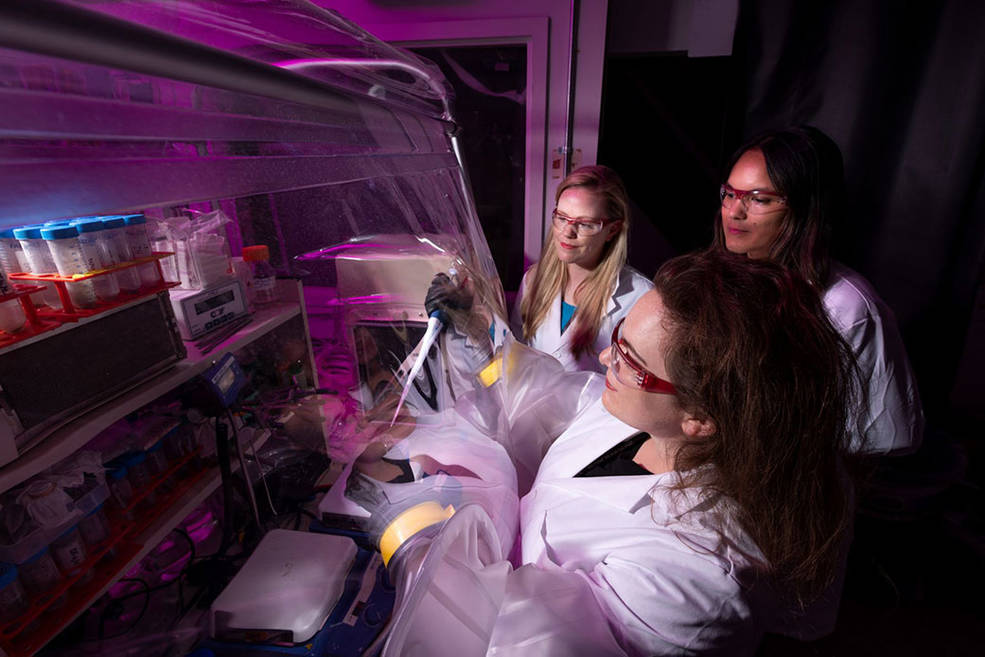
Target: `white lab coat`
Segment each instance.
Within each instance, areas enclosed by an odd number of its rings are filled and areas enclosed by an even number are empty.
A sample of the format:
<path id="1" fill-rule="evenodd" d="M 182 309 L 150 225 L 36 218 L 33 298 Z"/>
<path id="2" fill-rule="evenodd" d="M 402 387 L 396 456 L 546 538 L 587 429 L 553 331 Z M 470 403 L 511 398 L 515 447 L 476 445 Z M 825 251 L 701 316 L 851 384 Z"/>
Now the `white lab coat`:
<path id="1" fill-rule="evenodd" d="M 620 272 L 614 291 L 607 304 L 606 311 L 591 350 L 576 358 L 568 347 L 573 331 L 567 330 L 561 333 L 561 294 L 559 293 L 552 303 L 549 313 L 532 338 L 526 342 L 529 346 L 556 357 L 566 371 L 584 370 L 604 373 L 605 369 L 598 360 L 598 355 L 609 346 L 612 331 L 617 323 L 626 316 L 637 300 L 654 287 L 651 281 L 630 266 L 624 266 Z M 528 281 L 529 269 L 523 279 L 514 305 L 511 321 L 515 337 L 521 341 L 523 334 L 520 306 Z"/>
<path id="2" fill-rule="evenodd" d="M 833 263 L 831 277 L 832 282 L 823 294 L 823 302 L 832 323 L 852 348 L 858 362 L 862 381 L 867 382 L 868 406 L 862 414 L 862 426 L 852 434 L 853 448 L 857 451 L 875 454 L 900 454 L 915 451 L 922 442 L 924 417 L 916 383 L 892 312 L 878 296 L 864 277 L 839 263 Z"/>
<path id="3" fill-rule="evenodd" d="M 512 569 L 495 547 L 498 543 L 491 523 L 474 507 L 451 520 L 429 549 L 413 592 L 396 616 L 394 634 L 384 655 L 495 655 L 499 656 L 752 654 L 763 632 L 778 632 L 804 639 L 821 637 L 834 627 L 840 582 L 819 602 L 802 615 L 785 608 L 766 586 L 757 586 L 753 563 L 761 554 L 748 535 L 731 520 L 729 501 L 719 496 L 704 500 L 697 489 L 679 495 L 669 490 L 677 474 L 579 478 L 573 475 L 636 430 L 608 414 L 600 400 L 586 408 L 548 450 L 530 493 L 521 500 L 521 568 Z M 725 541 L 714 530 L 724 525 Z"/>

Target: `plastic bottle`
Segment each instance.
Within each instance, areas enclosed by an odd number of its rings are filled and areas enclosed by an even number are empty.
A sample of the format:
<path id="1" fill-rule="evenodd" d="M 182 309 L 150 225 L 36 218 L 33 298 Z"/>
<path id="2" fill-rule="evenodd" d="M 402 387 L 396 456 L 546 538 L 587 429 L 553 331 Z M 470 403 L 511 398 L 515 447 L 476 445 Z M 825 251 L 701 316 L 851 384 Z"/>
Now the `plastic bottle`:
<path id="1" fill-rule="evenodd" d="M 150 241 L 151 254 L 155 251 L 167 251 L 171 253 L 175 252 L 174 240 L 171 236 L 171 231 L 166 223 L 162 221 L 156 221 L 148 225 L 147 236 Z M 161 271 L 164 275 L 164 280 L 170 283 L 181 283 L 181 278 L 178 274 L 178 262 L 173 254 L 168 257 L 158 261 L 161 265 Z"/>
<path id="2" fill-rule="evenodd" d="M 78 231 L 78 238 L 87 267 L 91 270 L 106 269 L 117 264 L 110 251 L 107 241 L 104 237 L 104 226 L 102 220 L 98 218 L 82 218 L 73 222 Z M 107 274 L 91 278 L 96 294 L 101 300 L 108 301 L 114 300 L 119 297 L 120 289 L 116 274 Z"/>
<path id="3" fill-rule="evenodd" d="M 26 611 L 28 607 L 24 589 L 18 578 L 18 570 L 14 564 L 0 563 L 0 618 L 6 620 L 16 618 Z"/>
<path id="4" fill-rule="evenodd" d="M 266 245 L 244 246 L 242 252 L 243 260 L 250 263 L 253 279 L 254 303 L 258 305 L 274 302 L 276 298 L 276 273 L 269 261 L 269 250 Z"/>
<path id="5" fill-rule="evenodd" d="M 59 274 L 63 276 L 69 276 L 77 274 L 86 274 L 92 271 L 88 266 L 82 252 L 77 227 L 72 225 L 56 225 L 42 228 L 41 235 L 47 243 Z M 96 303 L 96 293 L 94 284 L 91 279 L 66 284 L 67 290 L 75 306 L 83 308 L 92 308 Z"/>
<path id="6" fill-rule="evenodd" d="M 133 258 L 140 258 L 152 256 L 152 252 L 147 229 L 145 216 L 141 214 L 122 215 L 126 225 L 125 232 Z M 143 285 L 149 287 L 161 285 L 162 280 L 156 263 L 150 262 L 137 267 Z"/>
<path id="7" fill-rule="evenodd" d="M 58 271 L 48 246 L 42 238 L 40 226 L 26 226 L 13 229 L 13 235 L 20 243 L 28 271 L 34 274 L 53 274 Z M 61 310 L 62 306 L 56 288 L 52 283 L 41 280 L 40 283 L 46 285 L 46 289 L 36 295 L 32 295 L 36 302 L 47 305 L 56 310 Z"/>
<path id="8" fill-rule="evenodd" d="M 110 253 L 117 264 L 121 264 L 131 261 L 133 257 L 125 231 L 125 220 L 119 216 L 102 217 L 105 233 Z M 133 293 L 138 292 L 141 286 L 140 275 L 136 268 L 131 267 L 117 272 L 117 278 L 120 288 L 125 292 Z"/>
<path id="9" fill-rule="evenodd" d="M 241 284 L 246 300 L 246 304 L 248 312 L 253 313 L 255 309 L 254 299 L 255 295 L 253 287 L 254 283 L 251 263 L 247 262 L 241 257 L 235 257 L 231 258 L 232 269 L 234 274 Z"/>
<path id="10" fill-rule="evenodd" d="M 22 246 L 19 240 L 15 238 L 13 229 L 10 228 L 0 231 L 0 264 L 6 274 L 25 272 L 30 271 Z"/>

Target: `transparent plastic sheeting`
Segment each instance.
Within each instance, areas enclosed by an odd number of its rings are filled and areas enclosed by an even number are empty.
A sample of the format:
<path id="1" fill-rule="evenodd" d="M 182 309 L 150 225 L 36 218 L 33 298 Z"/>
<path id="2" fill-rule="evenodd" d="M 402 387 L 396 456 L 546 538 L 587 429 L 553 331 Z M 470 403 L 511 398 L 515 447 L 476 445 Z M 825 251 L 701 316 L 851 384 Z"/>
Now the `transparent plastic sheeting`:
<path id="1" fill-rule="evenodd" d="M 359 94 L 381 97 L 436 118 L 443 117 L 442 95 L 450 97 L 451 89 L 434 64 L 377 39 L 335 11 L 303 0 L 170 0 L 166 2 L 148 2 L 144 0 L 62 0 L 67 4 L 103 13 L 257 61 L 278 66 Z"/>
<path id="2" fill-rule="evenodd" d="M 359 451 L 346 467 L 319 507 L 323 514 L 353 517 L 378 540 L 402 512 L 429 501 L 455 512 L 431 544 L 433 526 L 391 554 L 384 553 L 397 580 L 398 598 L 394 627 L 385 654 L 412 655 L 421 633 L 434 633 L 437 628 L 450 628 L 440 641 L 456 654 L 482 654 L 473 650 L 459 652 L 466 646 L 477 647 L 488 639 L 480 628 L 491 628 L 502 596 L 504 578 L 511 568 L 506 560 L 517 542 L 520 497 L 529 489 L 541 458 L 553 440 L 569 425 L 574 417 L 601 395 L 602 378 L 587 372 L 565 372 L 555 359 L 515 342 L 508 332 L 494 341 L 485 318 L 492 317 L 494 335 L 500 321 L 476 293 L 469 317 L 452 317 L 438 339 L 429 362 L 447 372 L 445 406 L 432 410 L 418 391 L 408 396 L 407 410 L 392 428 L 387 421 L 398 387 L 395 379 L 383 399 L 375 402 L 385 410 L 339 426 L 333 439 Z M 456 267 L 456 283 L 474 290 L 469 279 Z M 461 622 L 451 623 L 447 613 L 459 614 Z M 479 597 L 460 598 L 466 591 Z"/>

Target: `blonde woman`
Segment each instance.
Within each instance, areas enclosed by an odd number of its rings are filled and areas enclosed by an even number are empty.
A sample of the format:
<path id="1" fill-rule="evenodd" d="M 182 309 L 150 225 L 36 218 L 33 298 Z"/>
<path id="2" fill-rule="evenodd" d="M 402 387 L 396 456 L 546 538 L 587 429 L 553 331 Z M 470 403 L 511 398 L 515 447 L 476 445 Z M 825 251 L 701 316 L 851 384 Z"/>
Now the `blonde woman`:
<path id="1" fill-rule="evenodd" d="M 635 302 L 654 286 L 649 280 L 625 264 L 629 223 L 629 204 L 624 184 L 616 172 L 606 166 L 596 165 L 579 168 L 568 175 L 558 187 L 550 237 L 545 242 L 540 261 L 528 270 L 521 283 L 512 318 L 514 335 L 532 347 L 552 355 L 569 371 L 582 370 L 605 372 L 597 357 L 608 345 L 613 327 L 626 316 Z"/>

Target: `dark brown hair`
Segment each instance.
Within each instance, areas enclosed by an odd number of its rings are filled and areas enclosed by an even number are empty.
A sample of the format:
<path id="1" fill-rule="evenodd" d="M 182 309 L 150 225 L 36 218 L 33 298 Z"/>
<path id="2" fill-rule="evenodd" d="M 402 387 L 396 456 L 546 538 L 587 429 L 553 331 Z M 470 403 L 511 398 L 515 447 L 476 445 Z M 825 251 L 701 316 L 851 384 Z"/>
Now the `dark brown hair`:
<path id="1" fill-rule="evenodd" d="M 779 233 L 770 248 L 770 258 L 799 272 L 802 277 L 820 290 L 826 285 L 830 267 L 829 247 L 832 224 L 840 215 L 845 194 L 843 160 L 839 147 L 832 139 L 815 127 L 804 125 L 765 132 L 752 139 L 734 153 L 726 169 L 727 175 L 741 156 L 748 151 L 755 150 L 762 152 L 770 180 L 776 191 L 786 197 L 787 209 Z M 724 250 L 725 242 L 722 224 L 719 216 L 714 232 L 714 246 Z"/>
<path id="2" fill-rule="evenodd" d="M 777 583 L 803 604 L 815 598 L 834 580 L 853 512 L 851 487 L 842 460 L 848 446 L 847 415 L 854 407 L 852 396 L 855 365 L 850 349 L 829 322 L 816 292 L 797 273 L 768 260 L 753 260 L 715 249 L 674 258 L 661 267 L 654 280 L 667 312 L 669 336 L 666 364 L 684 410 L 713 421 L 717 430 L 712 436 L 686 443 L 677 454 L 676 469 L 683 473 L 682 488 L 699 482 L 710 493 L 723 493 L 736 503 L 740 525 L 752 536 L 767 562 L 764 566 Z M 692 472 L 707 463 L 716 467 Z"/>

